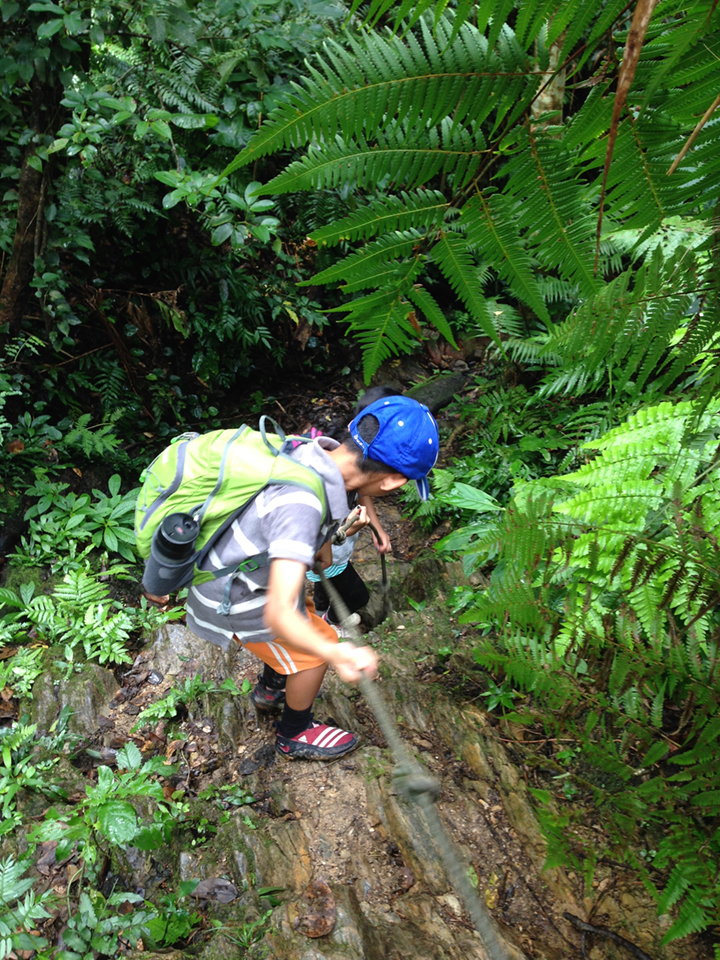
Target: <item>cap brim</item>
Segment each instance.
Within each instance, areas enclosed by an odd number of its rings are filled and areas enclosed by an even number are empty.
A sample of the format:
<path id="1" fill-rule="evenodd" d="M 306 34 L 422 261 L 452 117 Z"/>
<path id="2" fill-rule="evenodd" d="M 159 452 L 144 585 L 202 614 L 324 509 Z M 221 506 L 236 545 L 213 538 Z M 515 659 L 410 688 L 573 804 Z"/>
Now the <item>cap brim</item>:
<path id="1" fill-rule="evenodd" d="M 419 498 L 423 501 L 429 500 L 430 496 L 430 491 L 428 478 L 424 477 L 415 481 Z"/>

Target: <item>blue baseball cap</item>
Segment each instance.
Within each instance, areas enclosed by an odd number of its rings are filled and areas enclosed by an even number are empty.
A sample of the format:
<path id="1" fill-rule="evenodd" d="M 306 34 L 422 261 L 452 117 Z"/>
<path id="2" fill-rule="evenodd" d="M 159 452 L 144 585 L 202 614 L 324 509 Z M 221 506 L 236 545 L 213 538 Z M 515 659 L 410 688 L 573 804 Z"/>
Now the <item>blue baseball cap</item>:
<path id="1" fill-rule="evenodd" d="M 439 433 L 437 423 L 426 406 L 406 396 L 391 396 L 378 400 L 364 408 L 351 422 L 348 428 L 352 437 L 363 452 L 363 459 L 371 458 L 385 464 L 404 476 L 415 480 L 420 498 L 428 501 L 430 492 L 427 476 L 437 460 L 439 449 Z M 359 422 L 368 415 L 376 417 L 379 423 L 379 429 L 374 439 L 369 443 L 362 439 L 358 430 Z"/>

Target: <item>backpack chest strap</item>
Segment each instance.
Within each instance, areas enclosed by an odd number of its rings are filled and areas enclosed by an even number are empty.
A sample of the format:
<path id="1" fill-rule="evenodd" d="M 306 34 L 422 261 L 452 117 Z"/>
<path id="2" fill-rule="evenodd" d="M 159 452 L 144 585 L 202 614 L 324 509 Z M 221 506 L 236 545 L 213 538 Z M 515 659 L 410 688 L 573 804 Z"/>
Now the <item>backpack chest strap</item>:
<path id="1" fill-rule="evenodd" d="M 230 615 L 230 595 L 235 575 L 239 573 L 251 573 L 270 564 L 271 559 L 267 551 L 245 559 L 239 563 L 235 564 L 213 571 L 201 571 L 206 576 L 197 578 L 195 582 L 200 583 L 206 582 L 228 576 L 228 580 L 223 593 L 223 599 L 216 609 L 219 615 L 226 616 Z"/>

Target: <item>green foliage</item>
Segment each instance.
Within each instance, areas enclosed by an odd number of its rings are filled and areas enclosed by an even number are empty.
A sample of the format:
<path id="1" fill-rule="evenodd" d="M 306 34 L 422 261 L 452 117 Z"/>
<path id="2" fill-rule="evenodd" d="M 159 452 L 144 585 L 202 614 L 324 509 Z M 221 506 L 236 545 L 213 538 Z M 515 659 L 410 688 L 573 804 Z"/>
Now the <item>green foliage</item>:
<path id="1" fill-rule="evenodd" d="M 156 701 L 140 713 L 133 728 L 135 730 L 145 725 L 156 724 L 159 720 L 177 717 L 179 705 L 188 706 L 208 694 L 224 692 L 234 695 L 247 694 L 251 688 L 247 680 L 243 681 L 242 689 L 238 689 L 233 679 L 229 676 L 220 686 L 210 681 L 205 682 L 199 674 L 192 678 L 186 678 L 182 684 L 173 686 L 165 697 Z"/>
<path id="2" fill-rule="evenodd" d="M 40 497 L 26 512 L 25 519 L 31 519 L 30 536 L 22 539 L 22 545 L 10 562 L 38 565 L 50 561 L 54 569 L 65 569 L 64 553 L 69 550 L 72 542 L 119 555 L 132 563 L 135 557 L 132 547 L 135 542 L 132 519 L 138 492 L 138 487 L 120 496 L 121 478 L 116 473 L 108 481 L 109 495 L 93 489 L 94 502 L 88 494 L 78 496 L 72 493 L 65 496 L 61 493 L 68 484 L 50 484 L 40 480 L 26 492 Z"/>
<path id="3" fill-rule="evenodd" d="M 32 831 L 31 840 L 38 842 L 58 840 L 58 857 L 62 858 L 69 855 L 77 844 L 87 876 L 94 878 L 103 862 L 99 854 L 106 854 L 110 846 L 135 846 L 142 850 L 151 850 L 169 842 L 176 819 L 182 816 L 180 808 L 172 801 L 165 800 L 161 783 L 156 779 L 158 775 L 168 776 L 175 771 L 159 756 L 144 761 L 136 745 L 130 740 L 117 755 L 118 774 L 106 766 L 98 766 L 96 786 L 86 785 L 86 796 L 68 813 L 51 808 L 46 812 L 45 820 Z M 131 799 L 140 796 L 153 799 L 152 818 L 147 823 L 140 820 Z"/>
<path id="4" fill-rule="evenodd" d="M 179 901 L 189 894 L 197 885 L 197 881 L 185 881 L 180 883 L 178 894 L 166 894 L 160 898 L 158 916 L 147 921 L 144 936 L 156 947 L 171 946 L 181 940 L 186 940 L 195 927 L 201 922 L 201 916 L 196 912 L 192 912 L 180 905 Z"/>
<path id="5" fill-rule="evenodd" d="M 35 595 L 35 583 L 23 584 L 19 593 L 6 588 L 0 589 L 0 642 L 24 643 L 31 639 L 30 634 L 48 645 L 62 646 L 64 658 L 55 663 L 68 674 L 74 669 L 76 656 L 81 650 L 86 660 L 102 663 L 124 663 L 132 660 L 127 650 L 128 639 L 137 631 L 149 631 L 182 614 L 181 610 L 163 613 L 148 604 L 143 596 L 138 608 L 126 607 L 119 601 L 110 599 L 110 587 L 86 566 L 67 574 L 51 595 Z M 121 565 L 106 569 L 104 576 L 127 576 L 127 568 Z M 23 673 L 16 683 L 27 686 L 32 682 Z M 27 656 L 19 662 L 25 665 L 36 662 Z"/>
<path id="6" fill-rule="evenodd" d="M 37 679 L 44 671 L 43 650 L 24 647 L 19 647 L 13 655 L 0 663 L 0 689 L 10 688 L 17 697 L 30 697 L 33 685 Z"/>
<path id="7" fill-rule="evenodd" d="M 5 834 L 16 828 L 20 821 L 16 806 L 15 798 L 19 790 L 38 790 L 51 794 L 57 794 L 43 775 L 56 763 L 56 758 L 39 759 L 34 753 L 37 724 L 18 723 L 0 730 L 0 745 L 2 760 L 0 767 L 0 799 L 2 803 L 2 824 L 0 828 L 0 834 Z"/>
<path id="8" fill-rule="evenodd" d="M 228 0 L 134 5 L 119 16 L 117 4 L 106 2 L 89 8 L 73 0 L 64 0 L 62 7 L 4 3 L 0 66 L 0 131 L 0 248 L 10 257 L 21 194 L 41 189 L 31 202 L 38 210 L 30 304 L 19 321 L 21 337 L 41 330 L 38 385 L 76 421 L 68 442 L 97 457 L 105 440 L 123 461 L 111 424 L 168 435 L 179 421 L 207 420 L 210 388 L 231 387 L 260 353 L 270 350 L 278 360 L 291 348 L 308 367 L 319 365 L 324 355 L 303 339 L 304 354 L 296 350 L 285 304 L 299 316 L 295 323 L 323 324 L 320 303 L 298 295 L 293 282 L 306 274 L 295 248 L 306 236 L 290 211 L 281 224 L 271 201 L 252 196 L 255 174 L 212 188 L 222 169 L 301 74 L 304 59 L 325 36 L 335 33 L 347 11 L 342 5 L 322 0 Z M 42 186 L 28 187 L 19 175 L 27 157 L 32 168 L 42 175 Z M 38 119 L 33 105 L 40 96 L 48 116 Z"/>
<path id="9" fill-rule="evenodd" d="M 488 679 L 489 689 L 481 695 L 486 698 L 486 705 L 488 710 L 495 710 L 498 706 L 504 709 L 512 709 L 514 700 L 516 695 L 511 689 L 507 688 L 504 684 L 498 685 L 492 679 Z"/>
<path id="10" fill-rule="evenodd" d="M 412 305 L 445 335 L 447 307 L 459 303 L 486 337 L 499 340 L 487 286 L 499 288 L 547 327 L 542 349 L 564 369 L 547 386 L 570 394 L 595 388 L 615 373 L 618 391 L 636 396 L 660 369 L 667 385 L 714 335 L 709 310 L 702 319 L 696 304 L 710 296 L 706 267 L 688 249 L 704 246 L 688 234 L 682 243 L 647 244 L 650 237 L 680 216 L 697 218 L 701 236 L 708 236 L 707 219 L 717 200 L 717 129 L 707 123 L 699 134 L 693 154 L 668 178 L 670 165 L 713 98 L 720 66 L 707 52 L 716 42 L 716 27 L 710 25 L 711 0 L 656 10 L 618 132 L 603 201 L 602 229 L 598 223 L 602 176 L 615 87 L 612 81 L 621 60 L 626 7 L 618 0 L 600 8 L 559 1 L 523 4 L 460 3 L 453 12 L 442 3 L 371 3 L 368 23 L 386 16 L 395 28 L 326 44 L 307 77 L 273 112 L 225 172 L 229 175 L 274 151 L 306 149 L 265 185 L 268 193 L 338 188 L 354 192 L 355 210 L 317 228 L 311 236 L 320 244 L 359 241 L 340 261 L 319 272 L 313 282 L 344 283 L 343 292 L 371 291 L 344 304 L 351 327 L 364 345 L 367 377 L 393 352 L 411 351 L 417 344 L 406 320 Z M 592 87 L 549 121 L 538 116 L 538 97 L 554 79 L 547 74 L 551 47 L 576 84 Z M 692 307 L 699 317 L 669 365 L 666 356 Z M 413 297 L 413 286 L 439 274 L 444 282 L 441 294 Z M 576 309 L 558 330 L 551 326 L 559 294 Z M 585 66 L 592 56 L 603 67 L 592 79 Z M 608 51 L 602 38 L 611 35 L 618 48 Z M 700 169 L 709 193 L 696 189 Z M 649 261 L 638 271 L 632 260 Z"/>
<path id="11" fill-rule="evenodd" d="M 589 781 L 579 773 L 562 774 L 565 798 L 579 788 L 591 789 L 609 831 L 612 856 L 628 860 L 658 897 L 660 913 L 679 903 L 678 917 L 664 938 L 666 942 L 717 923 L 720 882 L 717 837 L 703 828 L 699 817 L 712 818 L 720 794 L 719 767 L 720 705 L 717 694 L 718 599 L 717 541 L 720 525 L 720 494 L 715 473 L 720 429 L 720 403 L 716 400 L 699 413 L 689 401 L 644 407 L 604 435 L 584 443 L 587 461 L 574 472 L 516 484 L 514 496 L 494 527 L 465 548 L 477 561 L 495 560 L 488 587 L 474 597 L 460 620 L 482 624 L 492 635 L 476 651 L 479 664 L 505 675 L 509 683 L 529 694 L 551 728 L 573 734 L 584 762 L 601 771 L 601 778 Z M 635 857 L 632 844 L 639 822 L 662 829 L 650 867 Z M 564 826 L 547 812 L 544 821 L 549 843 L 549 863 L 569 862 L 567 844 L 557 846 Z M 673 867 L 661 893 L 657 890 L 657 871 Z M 598 852 L 586 849 L 588 869 Z M 574 726 L 567 718 L 574 714 L 585 718 Z M 678 709 L 684 715 L 674 737 Z"/>
<path id="12" fill-rule="evenodd" d="M 106 899 L 98 890 L 88 889 L 80 894 L 77 910 L 68 917 L 67 925 L 63 932 L 63 939 L 68 948 L 57 951 L 55 955 L 59 960 L 93 960 L 98 956 L 117 956 L 120 952 L 121 945 L 134 947 L 139 939 L 146 934 L 150 923 L 158 919 L 157 910 L 152 907 L 121 912 L 117 909 L 128 904 L 143 904 L 143 898 L 137 894 L 116 892 Z"/>
<path id="13" fill-rule="evenodd" d="M 39 897 L 30 889 L 35 881 L 22 877 L 30 865 L 28 861 L 17 861 L 11 856 L 0 861 L 0 960 L 5 960 L 16 951 L 23 950 L 35 951 L 48 945 L 48 941 L 34 932 L 38 922 L 51 917 L 45 906 L 53 896 L 52 891 L 48 891 Z"/>

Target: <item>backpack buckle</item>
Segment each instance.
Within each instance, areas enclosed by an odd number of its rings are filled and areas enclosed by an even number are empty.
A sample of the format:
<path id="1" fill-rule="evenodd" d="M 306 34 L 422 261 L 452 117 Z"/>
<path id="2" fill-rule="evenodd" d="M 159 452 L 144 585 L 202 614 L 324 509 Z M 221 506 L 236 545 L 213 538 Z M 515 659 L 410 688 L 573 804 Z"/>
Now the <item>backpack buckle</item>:
<path id="1" fill-rule="evenodd" d="M 239 563 L 237 567 L 238 571 L 247 572 L 253 572 L 259 569 L 260 565 L 255 559 L 251 557 Z"/>

